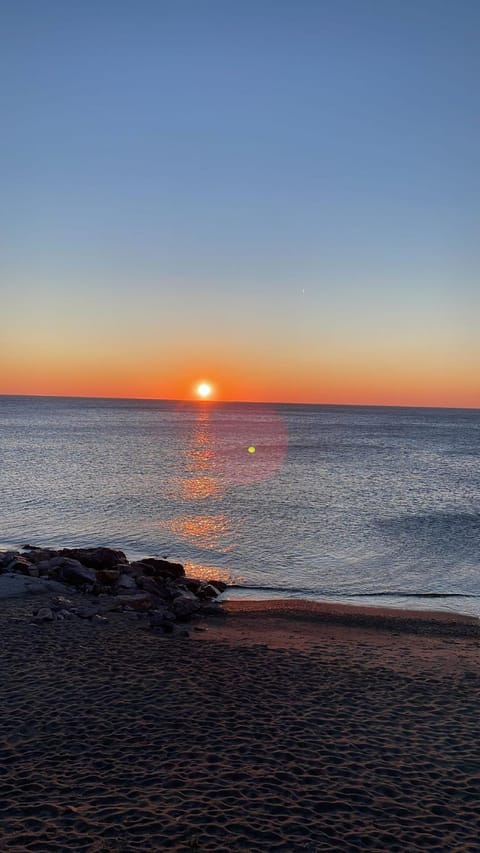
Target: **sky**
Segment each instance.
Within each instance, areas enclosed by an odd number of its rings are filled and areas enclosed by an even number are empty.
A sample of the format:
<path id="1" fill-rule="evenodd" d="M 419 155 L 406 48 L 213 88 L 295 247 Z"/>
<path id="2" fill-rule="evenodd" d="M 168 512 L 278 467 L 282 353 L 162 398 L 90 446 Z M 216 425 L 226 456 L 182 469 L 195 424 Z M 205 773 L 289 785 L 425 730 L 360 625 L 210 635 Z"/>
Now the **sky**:
<path id="1" fill-rule="evenodd" d="M 475 0 L 128 0 L 4 0 L 0 7 L 0 104 L 3 119 L 0 152 L 0 394 L 39 394 L 186 399 L 192 396 L 197 380 L 212 382 L 217 399 L 326 403 L 480 407 L 480 51 L 480 4 Z"/>

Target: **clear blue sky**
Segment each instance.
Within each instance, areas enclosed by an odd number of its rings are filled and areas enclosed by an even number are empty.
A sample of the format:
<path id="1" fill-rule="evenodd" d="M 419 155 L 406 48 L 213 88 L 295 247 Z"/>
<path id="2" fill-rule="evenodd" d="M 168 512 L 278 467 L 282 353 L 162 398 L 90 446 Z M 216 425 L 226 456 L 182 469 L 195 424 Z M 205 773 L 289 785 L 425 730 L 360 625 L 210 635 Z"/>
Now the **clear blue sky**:
<path id="1" fill-rule="evenodd" d="M 0 165 L 1 289 L 5 334 L 0 349 L 0 391 L 31 390 L 79 393 L 121 393 L 117 372 L 121 370 L 127 394 L 169 396 L 196 366 L 210 376 L 219 360 L 231 370 L 231 385 L 222 373 L 225 395 L 277 399 L 289 399 L 354 401 L 356 387 L 365 402 L 440 402 L 480 406 L 478 320 L 479 312 L 480 132 L 480 3 L 475 0 L 267 0 L 224 2 L 4 0 L 0 12 L 0 85 L 3 122 Z M 413 395 L 407 396 L 415 363 L 420 366 Z M 127 359 L 125 349 L 133 333 L 138 341 Z"/>

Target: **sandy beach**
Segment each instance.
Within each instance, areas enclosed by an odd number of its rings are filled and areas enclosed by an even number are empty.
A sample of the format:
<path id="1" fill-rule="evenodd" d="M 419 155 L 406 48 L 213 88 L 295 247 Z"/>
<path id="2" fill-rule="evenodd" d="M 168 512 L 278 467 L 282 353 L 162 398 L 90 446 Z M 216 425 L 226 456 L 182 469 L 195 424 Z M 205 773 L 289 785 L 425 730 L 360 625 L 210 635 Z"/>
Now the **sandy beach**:
<path id="1" fill-rule="evenodd" d="M 227 618 L 200 619 L 190 639 L 157 635 L 137 613 L 36 625 L 29 618 L 42 596 L 7 599 L 0 603 L 2 645 L 0 692 L 1 709 L 0 848 L 6 851 L 265 851 L 469 851 L 477 851 L 480 832 L 480 721 L 480 629 L 469 617 L 343 608 L 297 602 L 237 602 L 226 605 Z"/>

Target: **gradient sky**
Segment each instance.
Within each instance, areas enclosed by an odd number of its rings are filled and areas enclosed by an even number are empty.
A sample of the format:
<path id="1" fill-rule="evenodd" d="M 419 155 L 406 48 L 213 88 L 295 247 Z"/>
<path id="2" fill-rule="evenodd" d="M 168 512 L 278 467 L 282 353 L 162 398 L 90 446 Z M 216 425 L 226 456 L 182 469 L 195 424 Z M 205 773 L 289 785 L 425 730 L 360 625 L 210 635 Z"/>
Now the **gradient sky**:
<path id="1" fill-rule="evenodd" d="M 4 0 L 0 8 L 0 85 L 2 117 L 0 156 L 0 393 L 188 398 L 196 379 L 213 380 L 220 399 L 465 406 L 480 407 L 480 51 L 480 4 L 475 0 L 112 0 Z"/>

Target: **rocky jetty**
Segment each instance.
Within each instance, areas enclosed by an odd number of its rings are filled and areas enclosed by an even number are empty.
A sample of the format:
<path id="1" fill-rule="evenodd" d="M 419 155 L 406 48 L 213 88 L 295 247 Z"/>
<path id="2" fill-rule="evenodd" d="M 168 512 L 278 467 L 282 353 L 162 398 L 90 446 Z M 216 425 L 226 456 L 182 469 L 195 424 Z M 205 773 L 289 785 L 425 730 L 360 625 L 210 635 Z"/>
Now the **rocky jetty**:
<path id="1" fill-rule="evenodd" d="M 187 576 L 182 564 L 155 557 L 148 557 L 130 562 L 122 551 L 105 547 L 61 549 L 57 550 L 25 544 L 20 551 L 0 551 L 0 575 L 14 586 L 20 575 L 25 577 L 25 590 L 34 585 L 36 592 L 56 593 L 47 604 L 43 604 L 32 614 L 35 625 L 74 618 L 91 619 L 95 618 L 106 619 L 109 612 L 121 612 L 147 620 L 151 629 L 171 636 L 177 634 L 188 635 L 187 623 L 201 616 L 223 615 L 222 605 L 216 599 L 226 588 L 226 584 L 215 579 L 201 580 Z"/>

